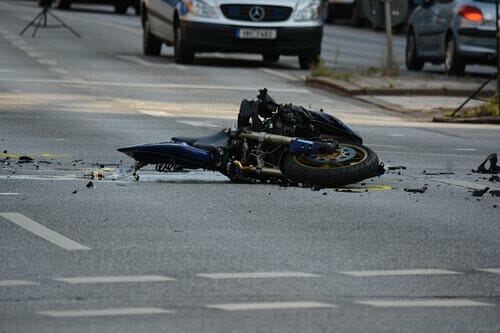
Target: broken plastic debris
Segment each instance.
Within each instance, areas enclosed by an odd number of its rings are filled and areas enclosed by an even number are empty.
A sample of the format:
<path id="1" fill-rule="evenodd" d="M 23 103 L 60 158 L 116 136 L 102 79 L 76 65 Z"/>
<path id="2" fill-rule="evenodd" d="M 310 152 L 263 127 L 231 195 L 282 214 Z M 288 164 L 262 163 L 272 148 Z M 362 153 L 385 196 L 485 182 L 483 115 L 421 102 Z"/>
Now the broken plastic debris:
<path id="1" fill-rule="evenodd" d="M 22 163 L 33 163 L 34 159 L 28 156 L 20 156 L 17 163 L 21 164 Z"/>
<path id="2" fill-rule="evenodd" d="M 89 189 L 94 187 L 94 185 L 92 181 L 89 181 L 86 186 L 88 189 L 89 187 Z"/>
<path id="3" fill-rule="evenodd" d="M 391 166 L 387 168 L 392 171 L 395 170 L 405 170 L 408 168 L 405 166 Z"/>
<path id="4" fill-rule="evenodd" d="M 429 188 L 426 186 L 421 187 L 423 188 L 405 188 L 404 190 L 405 192 L 414 193 L 423 193 Z"/>
<path id="5" fill-rule="evenodd" d="M 491 195 L 492 196 L 500 197 L 500 191 L 498 190 L 493 190 L 489 192 Z"/>
<path id="6" fill-rule="evenodd" d="M 482 197 L 487 191 L 488 193 L 489 187 L 486 187 L 486 188 L 479 190 L 468 191 L 472 193 L 472 196 L 477 197 Z"/>
<path id="7" fill-rule="evenodd" d="M 488 156 L 481 164 L 478 168 L 477 170 L 472 170 L 473 172 L 480 173 L 496 174 L 500 173 L 500 166 L 497 165 L 498 158 L 496 153 L 493 153 Z"/>
<path id="8" fill-rule="evenodd" d="M 496 175 L 494 175 L 490 177 L 489 180 L 491 182 L 500 182 L 500 177 Z"/>

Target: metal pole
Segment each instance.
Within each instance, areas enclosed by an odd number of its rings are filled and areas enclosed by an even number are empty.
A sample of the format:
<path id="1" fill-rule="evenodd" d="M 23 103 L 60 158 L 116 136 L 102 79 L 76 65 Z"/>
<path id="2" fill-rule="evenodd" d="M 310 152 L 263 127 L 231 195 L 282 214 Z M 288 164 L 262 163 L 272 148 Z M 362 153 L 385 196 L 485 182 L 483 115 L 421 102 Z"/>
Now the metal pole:
<path id="1" fill-rule="evenodd" d="M 391 0 L 384 0 L 385 16 L 386 39 L 387 54 L 386 61 L 386 68 L 389 73 L 393 73 L 394 69 L 393 47 L 392 38 L 392 25 L 391 4 Z"/>

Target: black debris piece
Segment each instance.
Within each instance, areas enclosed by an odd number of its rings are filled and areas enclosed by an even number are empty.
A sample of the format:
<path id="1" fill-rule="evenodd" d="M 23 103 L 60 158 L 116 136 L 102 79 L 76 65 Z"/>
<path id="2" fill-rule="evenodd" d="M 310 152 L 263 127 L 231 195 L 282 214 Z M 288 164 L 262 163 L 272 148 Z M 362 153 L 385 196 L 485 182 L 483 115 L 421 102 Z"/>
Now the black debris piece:
<path id="1" fill-rule="evenodd" d="M 335 192 L 350 193 L 359 193 L 359 191 L 357 191 L 350 189 L 335 189 Z"/>
<path id="2" fill-rule="evenodd" d="M 75 190 L 71 193 L 74 194 L 78 193 L 77 192 L 77 190 Z"/>
<path id="3" fill-rule="evenodd" d="M 91 181 L 89 181 L 86 186 L 88 188 L 93 188 L 94 186 L 93 182 Z"/>
<path id="4" fill-rule="evenodd" d="M 480 190 L 476 190 L 470 191 L 468 192 L 472 193 L 472 196 L 477 197 L 482 197 L 485 193 L 489 191 L 489 187 L 487 187 L 485 188 Z"/>
<path id="5" fill-rule="evenodd" d="M 424 169 L 423 174 L 428 175 L 453 175 L 456 173 L 452 172 L 441 172 L 427 173 Z"/>
<path id="6" fill-rule="evenodd" d="M 392 166 L 387 168 L 392 171 L 395 170 L 405 170 L 408 168 L 405 166 Z"/>
<path id="7" fill-rule="evenodd" d="M 491 195 L 492 196 L 500 197 L 500 191 L 498 190 L 493 190 L 489 192 Z"/>
<path id="8" fill-rule="evenodd" d="M 500 182 L 500 176 L 494 175 L 490 177 L 489 180 L 491 182 Z"/>
<path id="9" fill-rule="evenodd" d="M 32 158 L 28 156 L 20 156 L 18 162 L 17 162 L 18 164 L 27 163 L 32 163 L 34 162 L 33 158 Z"/>
<path id="10" fill-rule="evenodd" d="M 405 192 L 414 193 L 423 193 L 429 188 L 426 186 L 421 187 L 423 188 L 405 188 L 404 190 Z"/>
<path id="11" fill-rule="evenodd" d="M 321 194 L 326 196 L 328 193 L 326 192 L 324 192 Z"/>
<path id="12" fill-rule="evenodd" d="M 7 154 L 8 152 L 9 151 L 5 150 L 4 149 L 3 154 Z"/>
<path id="13" fill-rule="evenodd" d="M 496 174 L 500 173 L 500 166 L 497 165 L 498 159 L 497 153 L 493 153 L 488 156 L 481 164 L 478 168 L 477 170 L 471 170 L 474 172 L 479 173 Z"/>
<path id="14" fill-rule="evenodd" d="M 42 160 L 41 160 L 36 163 L 41 164 L 51 164 L 53 163 L 48 161 Z"/>

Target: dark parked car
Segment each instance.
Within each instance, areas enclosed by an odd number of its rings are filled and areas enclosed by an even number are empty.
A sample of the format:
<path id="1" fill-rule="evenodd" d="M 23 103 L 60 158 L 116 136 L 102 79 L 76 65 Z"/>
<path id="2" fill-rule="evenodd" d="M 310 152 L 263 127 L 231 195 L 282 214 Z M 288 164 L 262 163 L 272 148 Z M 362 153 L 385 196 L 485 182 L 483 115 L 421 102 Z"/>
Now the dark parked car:
<path id="1" fill-rule="evenodd" d="M 406 50 L 405 54 L 406 66 L 408 70 L 421 70 L 426 62 L 431 62 L 437 64 L 444 63 L 446 73 L 450 75 L 462 75 L 467 64 L 494 64 L 496 60 L 496 53 L 495 0 L 417 0 L 416 2 L 419 6 L 413 13 L 408 22 Z"/>
<path id="2" fill-rule="evenodd" d="M 130 7 L 134 8 L 136 15 L 139 15 L 140 9 L 140 0 L 38 0 L 39 7 L 43 7 L 46 3 L 53 3 L 53 6 L 58 9 L 70 9 L 72 3 L 85 3 L 100 4 L 113 5 L 116 13 L 121 14 L 125 14 L 129 6 Z"/>

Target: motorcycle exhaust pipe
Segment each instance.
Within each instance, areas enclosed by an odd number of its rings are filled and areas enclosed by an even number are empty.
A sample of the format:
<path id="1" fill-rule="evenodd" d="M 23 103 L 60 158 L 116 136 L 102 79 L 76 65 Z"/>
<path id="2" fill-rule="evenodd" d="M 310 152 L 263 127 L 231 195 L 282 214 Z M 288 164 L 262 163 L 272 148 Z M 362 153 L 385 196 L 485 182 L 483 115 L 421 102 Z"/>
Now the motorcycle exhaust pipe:
<path id="1" fill-rule="evenodd" d="M 236 137 L 241 138 L 263 142 L 269 142 L 277 144 L 281 144 L 288 145 L 293 141 L 297 139 L 295 138 L 262 132 L 256 133 L 258 132 L 241 132 L 228 130 L 228 134 L 232 137 Z"/>
<path id="2" fill-rule="evenodd" d="M 246 172 L 257 174 L 272 176 L 277 177 L 284 177 L 283 173 L 278 169 L 272 168 L 260 168 L 253 166 L 245 166 L 239 161 L 233 161 L 233 165 L 237 167 L 240 170 Z"/>

